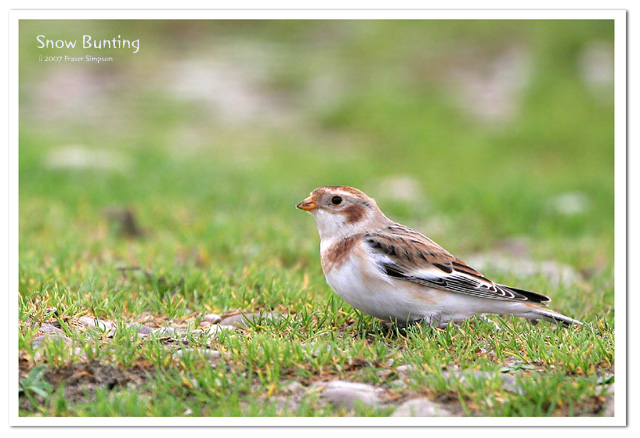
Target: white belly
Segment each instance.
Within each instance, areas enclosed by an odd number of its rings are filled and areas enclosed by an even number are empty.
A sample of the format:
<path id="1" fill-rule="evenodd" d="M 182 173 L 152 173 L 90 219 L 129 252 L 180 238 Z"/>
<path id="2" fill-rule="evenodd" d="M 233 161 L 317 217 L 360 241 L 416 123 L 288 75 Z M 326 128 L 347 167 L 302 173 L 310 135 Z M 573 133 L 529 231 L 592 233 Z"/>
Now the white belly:
<path id="1" fill-rule="evenodd" d="M 327 282 L 338 295 L 356 309 L 366 314 L 388 321 L 404 322 L 423 319 L 431 323 L 445 323 L 449 321 L 457 322 L 479 314 L 488 313 L 521 315 L 530 311 L 525 303 L 487 299 L 460 293 L 444 291 L 427 287 L 405 280 L 390 277 L 380 271 L 373 260 L 362 245 L 355 245 L 349 255 L 338 263 L 322 264 Z M 322 240 L 321 251 L 325 256 L 334 242 Z"/>
<path id="2" fill-rule="evenodd" d="M 398 281 L 387 281 L 383 275 L 373 264 L 358 263 L 352 256 L 341 266 L 330 270 L 325 276 L 329 285 L 344 300 L 359 311 L 384 320 L 396 320 L 400 322 L 428 318 L 434 309 L 430 309 L 425 300 L 421 299 L 413 293 L 414 286 L 407 283 L 407 289 L 398 286 Z M 421 288 L 426 297 L 429 293 L 429 288 Z"/>
<path id="3" fill-rule="evenodd" d="M 481 313 L 518 314 L 521 303 L 495 300 L 490 300 L 452 292 L 447 292 L 423 286 L 407 281 L 389 277 L 380 272 L 370 258 L 350 256 L 341 266 L 324 273 L 329 285 L 344 300 L 359 311 L 383 320 L 402 322 L 424 319 L 432 323 L 458 322 Z"/>

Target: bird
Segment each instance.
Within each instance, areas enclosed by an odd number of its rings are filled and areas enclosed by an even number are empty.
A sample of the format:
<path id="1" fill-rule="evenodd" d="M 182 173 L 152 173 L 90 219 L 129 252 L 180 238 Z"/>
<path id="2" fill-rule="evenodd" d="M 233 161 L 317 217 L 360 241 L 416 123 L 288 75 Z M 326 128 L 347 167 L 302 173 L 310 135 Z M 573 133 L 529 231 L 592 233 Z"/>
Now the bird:
<path id="1" fill-rule="evenodd" d="M 316 189 L 295 207 L 310 213 L 314 217 L 320 239 L 321 266 L 327 282 L 336 294 L 357 310 L 386 322 L 399 324 L 424 323 L 433 327 L 443 327 L 451 322 L 458 323 L 475 316 L 483 318 L 485 314 L 511 315 L 524 318 L 535 324 L 543 320 L 567 327 L 574 325 L 579 326 L 583 323 L 546 307 L 549 297 L 542 294 L 496 283 L 451 254 L 431 239 L 413 229 L 388 219 L 372 198 L 356 188 L 345 186 L 324 186 Z"/>

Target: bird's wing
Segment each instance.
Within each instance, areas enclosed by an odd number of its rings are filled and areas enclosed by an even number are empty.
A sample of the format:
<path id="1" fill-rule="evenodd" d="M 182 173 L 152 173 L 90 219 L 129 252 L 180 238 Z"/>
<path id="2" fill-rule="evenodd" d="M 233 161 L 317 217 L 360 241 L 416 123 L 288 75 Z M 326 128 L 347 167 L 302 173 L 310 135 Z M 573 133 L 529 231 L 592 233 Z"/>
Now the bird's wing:
<path id="1" fill-rule="evenodd" d="M 425 286 L 456 293 L 460 293 L 488 299 L 505 300 L 528 301 L 539 303 L 550 301 L 549 297 L 541 294 L 497 284 L 449 253 L 444 249 L 427 237 L 407 227 L 397 224 L 393 224 L 374 232 L 367 233 L 362 237 L 363 241 L 368 248 L 380 270 L 390 277 L 408 281 Z"/>

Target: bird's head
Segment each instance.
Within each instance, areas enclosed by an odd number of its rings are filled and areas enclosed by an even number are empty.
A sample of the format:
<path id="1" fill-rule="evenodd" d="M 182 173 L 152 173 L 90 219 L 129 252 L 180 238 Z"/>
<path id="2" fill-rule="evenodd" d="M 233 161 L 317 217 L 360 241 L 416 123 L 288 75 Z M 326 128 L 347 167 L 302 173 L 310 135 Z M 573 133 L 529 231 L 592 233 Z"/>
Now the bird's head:
<path id="1" fill-rule="evenodd" d="M 318 188 L 312 192 L 309 197 L 298 204 L 297 208 L 307 211 L 313 215 L 321 238 L 330 237 L 343 237 L 363 231 L 380 221 L 387 220 L 378 207 L 374 199 L 357 189 L 345 186 L 327 186 Z"/>

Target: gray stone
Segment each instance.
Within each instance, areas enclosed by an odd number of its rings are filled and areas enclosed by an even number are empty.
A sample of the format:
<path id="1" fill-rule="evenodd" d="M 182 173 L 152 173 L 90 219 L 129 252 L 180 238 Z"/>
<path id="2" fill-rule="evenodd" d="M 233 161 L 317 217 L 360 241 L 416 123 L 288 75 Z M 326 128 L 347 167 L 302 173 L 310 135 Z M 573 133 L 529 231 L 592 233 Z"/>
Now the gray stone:
<path id="1" fill-rule="evenodd" d="M 509 392 L 520 394 L 522 394 L 523 390 L 521 386 L 517 383 L 517 379 L 514 376 L 506 374 L 499 374 L 499 376 L 502 380 L 502 385 L 503 389 Z"/>
<path id="2" fill-rule="evenodd" d="M 606 396 L 613 396 L 615 393 L 615 383 L 611 383 L 607 384 L 600 384 L 596 386 L 596 394 Z"/>
<path id="3" fill-rule="evenodd" d="M 400 366 L 396 367 L 396 372 L 397 372 L 401 374 L 406 374 L 415 369 L 415 367 L 411 365 L 398 365 Z"/>
<path id="4" fill-rule="evenodd" d="M 397 379 L 390 382 L 389 385 L 391 388 L 396 390 L 401 391 L 407 388 L 408 388 L 408 384 L 403 380 L 399 379 Z"/>
<path id="5" fill-rule="evenodd" d="M 175 328 L 171 327 L 160 327 L 162 328 L 155 329 L 151 332 L 156 336 L 160 337 L 169 336 L 175 336 L 177 335 L 177 331 Z"/>
<path id="6" fill-rule="evenodd" d="M 235 330 L 236 328 L 235 326 L 227 325 L 213 325 L 205 329 L 196 329 L 191 331 L 192 336 L 203 336 L 209 339 L 212 339 L 218 336 L 222 331 L 231 330 Z"/>
<path id="7" fill-rule="evenodd" d="M 392 417 L 446 417 L 454 415 L 444 408 L 426 398 L 418 398 L 416 399 L 409 400 L 403 403 L 393 412 Z"/>
<path id="8" fill-rule="evenodd" d="M 380 390 L 371 385 L 337 380 L 326 382 L 319 382 L 312 385 L 312 388 L 316 388 L 320 389 L 320 396 L 336 406 L 352 409 L 358 403 L 360 403 L 371 406 L 378 404 L 380 400 L 378 396 Z"/>
<path id="9" fill-rule="evenodd" d="M 223 319 L 218 323 L 221 325 L 229 325 L 240 328 L 246 328 L 250 327 L 250 322 L 269 319 L 275 319 L 280 317 L 283 315 L 276 313 L 250 313 L 246 314 L 239 314 L 230 316 Z"/>
<path id="10" fill-rule="evenodd" d="M 444 371 L 442 375 L 446 378 L 450 378 L 453 377 L 457 379 L 463 384 L 470 376 L 478 380 L 488 380 L 494 378 L 495 375 L 502 380 L 502 386 L 505 391 L 521 394 L 523 390 L 518 384 L 515 376 L 505 373 L 497 373 L 482 371 L 467 371 L 456 370 L 452 371 Z"/>
<path id="11" fill-rule="evenodd" d="M 51 324 L 47 323 L 42 323 L 44 324 L 40 325 L 39 330 L 45 333 L 52 333 L 64 335 L 64 333 L 61 329 L 56 327 Z"/>
<path id="12" fill-rule="evenodd" d="M 292 382 L 288 384 L 282 388 L 282 391 L 288 393 L 295 393 L 300 391 L 304 389 L 304 386 L 297 381 L 292 381 Z"/>
<path id="13" fill-rule="evenodd" d="M 214 359 L 220 357 L 221 353 L 218 350 L 204 349 L 186 348 L 177 351 L 173 353 L 173 357 L 177 359 L 178 358 L 186 356 L 201 356 L 207 359 Z"/>
<path id="14" fill-rule="evenodd" d="M 45 341 L 52 342 L 63 342 L 71 346 L 72 340 L 68 337 L 63 335 L 55 334 L 57 335 L 45 334 L 37 337 L 32 340 L 32 347 L 37 348 L 41 346 Z"/>
<path id="15" fill-rule="evenodd" d="M 136 323 L 131 323 L 133 324 L 128 324 L 127 327 L 131 328 L 136 329 L 136 333 L 139 335 L 148 335 L 152 333 L 153 331 L 151 328 L 145 325 Z"/>
<path id="16" fill-rule="evenodd" d="M 115 324 L 95 318 L 91 317 L 81 317 L 78 321 L 87 327 L 98 329 L 101 331 L 107 332 L 108 336 L 113 336 L 115 332 Z"/>
<path id="17" fill-rule="evenodd" d="M 298 400 L 294 397 L 288 396 L 290 397 L 284 396 L 274 396 L 269 399 L 269 401 L 276 404 L 279 415 L 291 415 L 287 413 L 294 413 L 298 408 L 299 404 Z"/>
<path id="18" fill-rule="evenodd" d="M 615 383 L 608 385 L 607 390 L 606 388 L 607 400 L 605 404 L 603 416 L 607 417 L 611 417 L 615 416 L 615 396 L 614 398 L 615 390 Z"/>
<path id="19" fill-rule="evenodd" d="M 203 316 L 202 320 L 210 323 L 211 324 L 215 324 L 219 323 L 222 319 L 220 315 L 211 313 L 213 314 L 207 314 Z"/>
<path id="20" fill-rule="evenodd" d="M 89 327 L 96 327 L 97 323 L 98 320 L 94 318 L 85 316 L 79 318 L 79 322 L 83 324 L 84 326 Z"/>

